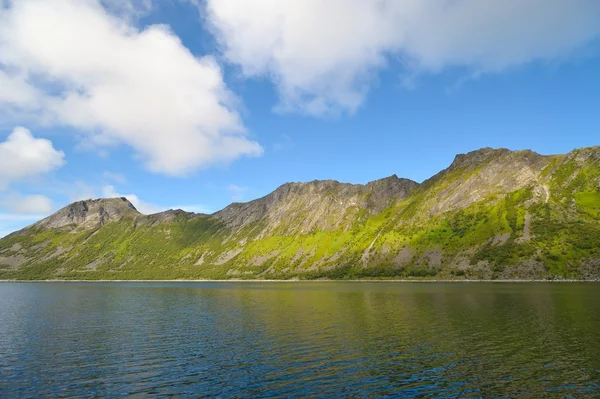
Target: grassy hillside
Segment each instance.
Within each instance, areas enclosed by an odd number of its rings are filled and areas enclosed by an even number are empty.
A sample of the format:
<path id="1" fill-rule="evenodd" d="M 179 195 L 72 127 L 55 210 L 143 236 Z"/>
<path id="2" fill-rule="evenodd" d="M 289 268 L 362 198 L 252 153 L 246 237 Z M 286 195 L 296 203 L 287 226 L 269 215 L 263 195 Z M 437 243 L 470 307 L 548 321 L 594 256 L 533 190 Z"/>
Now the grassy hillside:
<path id="1" fill-rule="evenodd" d="M 212 215 L 198 215 L 176 210 L 149 216 L 142 215 L 121 199 L 103 200 L 72 204 L 44 221 L 0 240 L 0 279 L 88 279 L 301 278 L 370 278 L 509 279 L 600 278 L 600 146 L 577 150 L 565 155 L 542 156 L 533 152 L 485 149 L 458 156 L 450 167 L 421 184 L 394 176 L 364 185 L 343 184 L 333 181 L 287 184 L 265 197 L 245 204 L 234 204 Z"/>

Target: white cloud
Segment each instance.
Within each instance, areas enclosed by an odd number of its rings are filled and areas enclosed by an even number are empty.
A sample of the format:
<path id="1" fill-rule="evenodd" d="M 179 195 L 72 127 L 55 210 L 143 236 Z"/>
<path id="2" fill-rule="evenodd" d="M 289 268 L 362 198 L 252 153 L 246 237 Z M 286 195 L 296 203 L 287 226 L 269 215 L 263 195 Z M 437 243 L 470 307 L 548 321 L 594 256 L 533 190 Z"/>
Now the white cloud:
<path id="1" fill-rule="evenodd" d="M 144 214 L 152 214 L 163 211 L 164 208 L 154 204 L 143 201 L 135 194 L 122 194 L 118 193 L 115 187 L 111 185 L 105 185 L 102 189 L 102 195 L 107 198 L 124 197 L 128 199 L 136 208 L 140 212 Z"/>
<path id="2" fill-rule="evenodd" d="M 231 161 L 241 156 L 258 156 L 262 154 L 261 146 L 249 138 L 236 109 L 236 99 L 225 85 L 220 68 L 212 57 L 195 57 L 165 25 L 155 25 L 139 30 L 131 24 L 129 18 L 113 16 L 95 0 L 15 0 L 9 8 L 0 8 L 0 103 L 2 109 L 27 115 L 38 115 L 40 123 L 71 126 L 85 133 L 88 144 L 101 147 L 124 143 L 133 149 L 149 170 L 174 175 L 182 175 L 203 167 Z"/>
<path id="3" fill-rule="evenodd" d="M 19 230 L 26 226 L 31 224 L 47 216 L 47 214 L 22 214 L 0 213 L 0 238 L 1 238 L 11 233 Z"/>
<path id="4" fill-rule="evenodd" d="M 150 203 L 142 200 L 136 194 L 120 194 L 114 186 L 110 185 L 106 185 L 102 187 L 102 196 L 106 198 L 124 197 L 128 199 L 136 208 L 140 212 L 147 215 L 156 213 L 172 209 L 181 209 L 188 212 L 203 213 L 209 213 L 208 209 L 202 205 L 198 204 L 179 205 L 175 206 L 166 207 Z"/>
<path id="5" fill-rule="evenodd" d="M 43 218 L 48 215 L 42 214 L 24 214 L 4 213 L 0 213 L 0 222 L 34 222 Z"/>
<path id="6" fill-rule="evenodd" d="M 16 193 L 3 194 L 0 200 L 0 238 L 31 224 L 49 215 L 53 211 L 52 201 L 47 197 L 43 195 L 20 195 Z"/>
<path id="7" fill-rule="evenodd" d="M 23 74 L 8 74 L 0 69 L 0 103 L 19 108 L 35 108 L 41 93 L 27 83 L 26 78 Z"/>
<path id="8" fill-rule="evenodd" d="M 600 2 L 594 0 L 326 0 L 206 0 L 206 18 L 220 43 L 226 60 L 240 65 L 245 76 L 266 76 L 274 80 L 280 93 L 282 109 L 318 115 L 335 112 L 353 112 L 362 103 L 376 72 L 385 66 L 391 56 L 403 62 L 407 78 L 425 73 L 436 73 L 453 66 L 464 67 L 475 73 L 494 73 L 531 62 L 561 59 L 600 35 Z"/>
<path id="9" fill-rule="evenodd" d="M 24 215 L 37 214 L 47 214 L 51 213 L 53 209 L 52 202 L 47 196 L 41 195 L 29 195 L 25 196 L 17 195 L 9 195 L 0 202 L 0 204 L 14 214 Z"/>
<path id="10" fill-rule="evenodd" d="M 60 167 L 65 163 L 64 159 L 65 157 L 64 153 L 55 149 L 51 141 L 46 139 L 34 138 L 28 129 L 21 127 L 16 127 L 4 142 L 0 142 L 0 189 L 12 182 L 40 175 Z"/>
<path id="11" fill-rule="evenodd" d="M 152 0 L 101 0 L 101 4 L 105 6 L 110 13 L 120 16 L 133 19 L 141 17 L 146 15 L 151 12 L 152 8 Z"/>
<path id="12" fill-rule="evenodd" d="M 96 191 L 92 186 L 87 183 L 80 181 L 76 181 L 73 183 L 65 184 L 61 182 L 61 189 L 60 190 L 61 194 L 66 195 L 71 202 L 73 202 L 95 198 L 97 196 Z"/>

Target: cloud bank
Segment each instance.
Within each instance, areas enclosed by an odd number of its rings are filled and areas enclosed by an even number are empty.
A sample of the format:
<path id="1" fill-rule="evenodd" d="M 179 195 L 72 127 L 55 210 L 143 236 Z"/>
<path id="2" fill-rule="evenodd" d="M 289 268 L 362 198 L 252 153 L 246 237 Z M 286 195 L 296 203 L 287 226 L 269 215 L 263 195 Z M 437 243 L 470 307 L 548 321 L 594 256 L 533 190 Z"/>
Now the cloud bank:
<path id="1" fill-rule="evenodd" d="M 280 109 L 315 115 L 354 111 L 361 105 L 373 81 L 373 76 L 393 58 L 403 63 L 407 77 L 440 72 L 450 67 L 464 67 L 475 73 L 496 73 L 531 62 L 561 59 L 600 36 L 600 2 L 595 0 L 287 0 L 206 0 L 204 14 L 219 42 L 225 59 L 240 66 L 245 77 L 265 76 L 274 80 L 280 94 Z"/>
<path id="2" fill-rule="evenodd" d="M 85 133 L 86 144 L 93 146 L 129 145 L 150 171 L 173 175 L 182 175 L 207 166 L 231 161 L 241 156 L 257 156 L 262 154 L 262 146 L 249 138 L 236 109 L 236 99 L 225 85 L 219 65 L 211 56 L 195 57 L 165 25 L 152 25 L 140 31 L 132 25 L 128 16 L 116 17 L 95 0 L 14 0 L 8 5 L 0 6 L 0 105 L 6 114 L 30 117 L 46 125 L 69 126 Z M 123 2 L 121 8 L 137 3 L 145 5 L 148 1 Z M 105 1 L 107 7 L 118 8 L 119 2 Z"/>
<path id="3" fill-rule="evenodd" d="M 9 195 L 0 202 L 0 204 L 14 214 L 25 215 L 46 215 L 51 213 L 53 209 L 52 202 L 47 196 L 41 195 L 29 195 L 25 196 L 17 195 Z"/>
<path id="4" fill-rule="evenodd" d="M 105 185 L 102 189 L 102 196 L 106 198 L 124 197 L 131 202 L 138 211 L 142 213 L 147 215 L 157 213 L 163 211 L 163 207 L 150 203 L 144 201 L 140 199 L 137 195 L 133 194 L 120 194 L 113 185 Z"/>
<path id="5" fill-rule="evenodd" d="M 120 194 L 116 188 L 112 185 L 109 184 L 102 187 L 102 196 L 106 198 L 124 197 L 128 199 L 136 208 L 140 213 L 148 215 L 153 214 L 171 209 L 182 209 L 188 212 L 205 213 L 210 212 L 207 208 L 199 204 L 183 205 L 179 205 L 167 207 L 158 205 L 144 201 L 135 194 Z"/>

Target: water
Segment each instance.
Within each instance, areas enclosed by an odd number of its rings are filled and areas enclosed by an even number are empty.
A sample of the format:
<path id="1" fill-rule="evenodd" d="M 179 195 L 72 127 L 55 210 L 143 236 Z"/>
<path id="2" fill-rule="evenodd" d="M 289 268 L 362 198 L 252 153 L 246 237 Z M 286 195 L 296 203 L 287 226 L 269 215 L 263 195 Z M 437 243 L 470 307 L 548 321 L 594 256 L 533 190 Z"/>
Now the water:
<path id="1" fill-rule="evenodd" d="M 382 397 L 600 397 L 600 284 L 432 284 L 357 283 L 1 283 L 0 288 L 0 397 L 111 397 L 123 395 L 144 396 L 239 397 Z"/>

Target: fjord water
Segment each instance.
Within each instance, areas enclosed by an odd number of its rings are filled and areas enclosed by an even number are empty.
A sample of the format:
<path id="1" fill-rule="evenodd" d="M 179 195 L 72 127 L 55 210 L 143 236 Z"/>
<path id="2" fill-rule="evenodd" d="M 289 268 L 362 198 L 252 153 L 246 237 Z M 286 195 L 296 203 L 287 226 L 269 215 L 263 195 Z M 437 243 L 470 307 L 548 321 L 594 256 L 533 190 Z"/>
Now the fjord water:
<path id="1" fill-rule="evenodd" d="M 241 397 L 337 396 L 452 397 L 575 397 L 600 395 L 600 286 L 595 284 L 564 283 L 556 284 L 502 283 L 490 284 L 312 283 L 0 283 L 0 397 L 111 397 L 119 395 Z"/>

